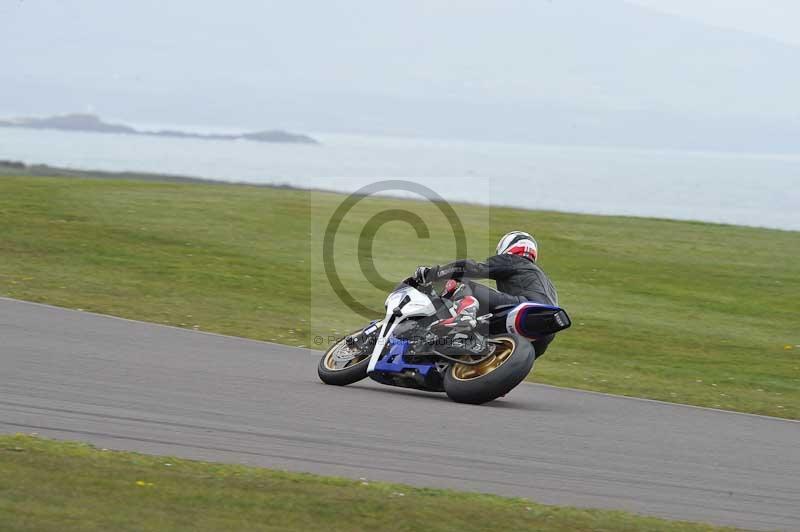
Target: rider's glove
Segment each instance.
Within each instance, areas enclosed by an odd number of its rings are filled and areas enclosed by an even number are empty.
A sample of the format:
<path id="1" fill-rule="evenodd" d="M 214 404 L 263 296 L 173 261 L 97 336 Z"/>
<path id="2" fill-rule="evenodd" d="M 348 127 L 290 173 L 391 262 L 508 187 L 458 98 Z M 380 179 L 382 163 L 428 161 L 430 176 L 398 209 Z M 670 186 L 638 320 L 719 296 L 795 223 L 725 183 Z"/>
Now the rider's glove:
<path id="1" fill-rule="evenodd" d="M 429 276 L 430 268 L 426 266 L 419 266 L 416 270 L 414 277 L 415 281 L 420 284 L 425 284 L 430 282 Z"/>

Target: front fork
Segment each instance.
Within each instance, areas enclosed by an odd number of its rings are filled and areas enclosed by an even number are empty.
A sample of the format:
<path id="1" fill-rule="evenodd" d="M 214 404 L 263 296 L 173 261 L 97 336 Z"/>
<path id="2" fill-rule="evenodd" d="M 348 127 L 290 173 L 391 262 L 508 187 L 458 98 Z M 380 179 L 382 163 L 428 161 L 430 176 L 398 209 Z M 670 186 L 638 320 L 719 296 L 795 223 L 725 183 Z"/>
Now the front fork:
<path id="1" fill-rule="evenodd" d="M 379 320 L 373 320 L 371 323 L 359 332 L 345 338 L 346 345 L 351 348 L 362 349 L 368 346 L 370 342 L 380 329 Z"/>

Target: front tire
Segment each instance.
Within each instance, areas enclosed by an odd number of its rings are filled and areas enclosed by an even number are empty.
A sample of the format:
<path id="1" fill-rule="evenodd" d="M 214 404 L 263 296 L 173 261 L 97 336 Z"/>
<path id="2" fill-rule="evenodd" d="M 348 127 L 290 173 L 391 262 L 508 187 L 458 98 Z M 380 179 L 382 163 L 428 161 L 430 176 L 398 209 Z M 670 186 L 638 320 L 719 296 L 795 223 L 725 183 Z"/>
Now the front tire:
<path id="1" fill-rule="evenodd" d="M 488 340 L 495 345 L 495 354 L 480 365 L 472 366 L 461 364 L 452 364 L 444 374 L 444 389 L 448 396 L 456 402 L 472 404 L 484 404 L 508 393 L 525 379 L 532 369 L 535 358 L 535 351 L 529 340 L 517 335 L 499 335 Z"/>
<path id="2" fill-rule="evenodd" d="M 326 351 L 318 365 L 318 376 L 325 384 L 342 386 L 354 383 L 367 377 L 367 369 L 369 364 L 370 352 L 353 352 L 346 344 L 345 337 Z"/>

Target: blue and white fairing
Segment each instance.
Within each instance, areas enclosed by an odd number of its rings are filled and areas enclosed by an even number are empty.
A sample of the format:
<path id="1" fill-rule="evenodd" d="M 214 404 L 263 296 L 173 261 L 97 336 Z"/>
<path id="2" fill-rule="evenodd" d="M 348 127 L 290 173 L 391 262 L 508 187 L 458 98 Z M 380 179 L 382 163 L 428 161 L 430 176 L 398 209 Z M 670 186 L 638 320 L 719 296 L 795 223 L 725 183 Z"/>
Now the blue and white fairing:
<path id="1" fill-rule="evenodd" d="M 436 310 L 430 298 L 418 290 L 410 286 L 404 286 L 389 294 L 385 302 L 386 315 L 382 323 L 376 344 L 371 355 L 367 373 L 373 372 L 383 352 L 385 347 L 392 337 L 392 333 L 400 323 L 411 317 L 424 317 L 436 314 Z"/>

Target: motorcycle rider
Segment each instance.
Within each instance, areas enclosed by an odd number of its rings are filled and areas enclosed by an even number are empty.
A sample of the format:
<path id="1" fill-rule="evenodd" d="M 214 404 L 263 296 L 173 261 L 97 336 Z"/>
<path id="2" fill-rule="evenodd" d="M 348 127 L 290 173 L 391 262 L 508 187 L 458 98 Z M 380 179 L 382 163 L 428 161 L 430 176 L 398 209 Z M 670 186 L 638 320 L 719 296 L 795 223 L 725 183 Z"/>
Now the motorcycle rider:
<path id="1" fill-rule="evenodd" d="M 538 255 L 538 244 L 531 234 L 521 231 L 511 231 L 501 238 L 496 249 L 496 254 L 481 262 L 468 259 L 458 260 L 448 264 L 429 267 L 423 266 L 418 267 L 414 277 L 417 282 L 425 283 L 447 280 L 442 296 L 452 300 L 456 305 L 456 315 L 433 324 L 439 333 L 469 332 L 477 326 L 478 309 L 487 314 L 500 306 L 531 302 L 558 306 L 558 297 L 554 285 L 537 263 Z M 533 342 L 537 357 L 542 355 L 555 335 L 549 335 Z M 469 279 L 492 279 L 496 281 L 497 291 Z"/>

